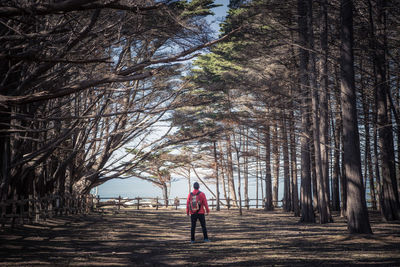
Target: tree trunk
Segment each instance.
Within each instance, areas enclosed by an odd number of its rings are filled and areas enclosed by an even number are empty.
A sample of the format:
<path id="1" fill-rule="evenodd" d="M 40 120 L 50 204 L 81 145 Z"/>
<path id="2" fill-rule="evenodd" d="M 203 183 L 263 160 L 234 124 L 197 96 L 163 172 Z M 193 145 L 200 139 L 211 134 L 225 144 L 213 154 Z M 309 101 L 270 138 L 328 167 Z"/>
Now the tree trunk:
<path id="1" fill-rule="evenodd" d="M 7 128 L 9 128 L 10 122 L 10 114 L 11 109 L 9 108 L 0 107 L 0 130 L 4 130 L 4 132 L 0 134 L 0 163 L 1 161 L 0 168 L 1 166 L 0 175 L 0 201 L 6 199 L 7 197 L 9 187 L 10 179 L 9 167 L 10 161 L 11 152 L 10 147 L 10 139 L 7 133 Z"/>
<path id="2" fill-rule="evenodd" d="M 385 1 L 377 1 L 376 8 L 376 12 L 378 16 L 377 21 L 377 32 L 376 37 L 372 43 L 374 60 L 374 65 L 376 68 L 376 82 L 377 114 L 378 138 L 381 163 L 382 179 L 381 195 L 383 199 L 382 208 L 384 219 L 388 221 L 400 219 L 400 212 L 397 188 L 397 184 L 394 165 L 393 140 L 391 125 L 388 114 L 387 98 L 388 98 L 387 76 L 386 61 L 386 51 L 387 47 L 386 40 L 386 26 Z M 374 30 L 372 26 L 371 34 L 374 38 Z M 371 17 L 370 21 L 373 21 Z"/>
<path id="3" fill-rule="evenodd" d="M 284 168 L 284 188 L 283 207 L 284 211 L 289 212 L 291 209 L 291 204 L 290 183 L 290 175 L 289 154 L 289 143 L 287 131 L 287 125 L 285 115 L 286 117 L 286 113 L 284 110 L 283 114 L 282 127 L 282 141 L 283 139 L 282 148 Z"/>
<path id="4" fill-rule="evenodd" d="M 272 150 L 274 161 L 274 179 L 275 177 L 273 184 L 273 196 L 272 194 L 274 208 L 275 206 L 277 208 L 279 199 L 278 200 L 279 181 L 279 177 L 280 157 L 279 151 L 278 130 L 278 126 L 277 122 L 275 122 L 275 126 L 273 128 L 273 137 Z M 275 119 L 276 121 L 276 116 Z"/>
<path id="5" fill-rule="evenodd" d="M 335 108 L 336 115 L 335 124 L 331 123 L 334 127 L 333 131 L 334 135 L 334 154 L 333 158 L 334 162 L 333 163 L 332 192 L 332 209 L 335 211 L 340 211 L 339 182 L 340 176 L 340 146 L 341 142 L 340 138 L 341 132 L 340 105 L 339 103 L 340 99 L 336 98 L 336 110 Z M 333 117 L 332 115 L 332 119 L 333 121 Z"/>
<path id="6" fill-rule="evenodd" d="M 328 103 L 329 99 L 328 91 L 329 93 L 328 78 L 328 21 L 327 0 L 322 0 L 320 6 L 320 13 L 322 24 L 322 26 L 320 38 L 321 48 L 323 55 L 320 56 L 319 64 L 320 82 L 320 133 L 321 157 L 321 161 L 323 182 L 325 198 L 328 206 L 328 210 L 330 215 L 330 202 L 331 198 L 330 194 L 329 171 L 329 122 Z"/>
<path id="7" fill-rule="evenodd" d="M 290 148 L 291 172 L 291 176 L 292 198 L 292 209 L 296 217 L 300 216 L 300 211 L 298 195 L 298 189 L 297 168 L 296 143 L 295 134 L 294 117 L 294 113 L 293 108 L 290 112 Z"/>
<path id="8" fill-rule="evenodd" d="M 168 196 L 169 198 L 168 193 L 168 187 L 166 183 L 163 183 L 162 185 L 163 195 L 165 206 L 166 207 L 170 206 L 169 205 Z"/>
<path id="9" fill-rule="evenodd" d="M 318 207 L 320 222 L 321 224 L 330 222 L 332 220 L 330 214 L 329 208 L 326 197 L 326 191 L 324 185 L 325 185 L 322 166 L 321 148 L 320 119 L 319 110 L 320 112 L 318 87 L 316 79 L 316 56 L 314 52 L 310 55 L 310 69 L 309 73 L 310 77 L 310 82 L 312 94 L 312 113 L 313 131 L 314 153 L 315 164 L 316 180 L 318 199 Z M 314 49 L 313 22 L 313 16 L 312 1 L 308 0 L 308 15 L 309 39 L 309 47 L 312 52 Z"/>
<path id="10" fill-rule="evenodd" d="M 230 134 L 227 134 L 227 144 L 226 142 L 227 148 L 227 161 L 228 167 L 227 165 L 227 170 L 229 193 L 231 193 L 227 196 L 233 200 L 233 205 L 236 206 L 237 206 L 237 202 L 236 191 L 234 181 L 233 172 L 233 168 L 232 151 Z"/>
<path id="11" fill-rule="evenodd" d="M 310 150 L 310 156 L 311 170 L 312 194 L 313 208 L 316 209 L 318 208 L 318 197 L 317 180 L 315 158 L 315 153 L 314 144 L 313 142 L 309 144 Z M 314 131 L 310 130 L 310 136 L 313 136 L 312 132 Z"/>
<path id="12" fill-rule="evenodd" d="M 270 126 L 268 123 L 265 127 L 265 149 L 266 153 L 265 158 L 265 165 L 266 163 L 265 170 L 266 170 L 265 177 L 265 200 L 266 198 L 265 204 L 265 208 L 264 206 L 265 211 L 270 211 L 274 210 L 274 208 L 272 200 L 272 184 L 271 169 L 271 165 L 270 160 L 271 156 L 270 141 L 271 143 L 270 132 Z"/>
<path id="13" fill-rule="evenodd" d="M 226 189 L 225 172 L 226 168 L 226 164 L 224 164 L 224 156 L 222 156 L 226 153 L 223 153 L 222 146 L 220 142 L 218 142 L 218 146 L 221 153 L 220 158 L 221 174 L 221 178 L 222 184 L 224 195 L 225 200 L 229 199 L 228 198 L 227 190 Z"/>
<path id="14" fill-rule="evenodd" d="M 242 143 L 242 139 L 241 130 L 239 133 L 239 139 L 237 144 L 237 142 L 235 133 L 233 133 L 233 137 L 234 147 L 236 153 L 237 165 L 238 186 L 239 207 L 239 213 L 241 217 L 242 215 L 242 206 L 241 187 L 241 175 L 240 158 L 240 154 Z"/>
<path id="15" fill-rule="evenodd" d="M 249 170 L 248 169 L 248 151 L 249 153 L 248 146 L 249 141 L 248 134 L 248 127 L 244 136 L 245 155 L 244 156 L 244 191 L 245 205 L 248 210 L 249 208 L 249 196 L 248 191 L 249 186 L 248 175 Z"/>
<path id="16" fill-rule="evenodd" d="M 260 135 L 258 130 L 257 142 L 256 151 L 256 209 L 258 209 L 258 205 L 259 191 L 259 171 L 260 153 L 260 149 L 259 145 Z"/>
<path id="17" fill-rule="evenodd" d="M 365 233 L 370 234 L 372 233 L 369 220 L 365 197 L 361 168 L 361 162 L 359 142 L 356 102 L 356 97 L 354 75 L 353 37 L 353 4 L 351 0 L 341 0 L 341 54 L 341 93 L 343 121 L 343 127 L 344 161 L 347 180 L 347 222 L 349 233 Z"/>
<path id="18" fill-rule="evenodd" d="M 215 172 L 216 178 L 216 210 L 219 211 L 220 211 L 220 201 L 219 184 L 219 175 L 218 170 L 219 168 L 218 163 L 217 150 L 216 145 L 216 141 L 213 141 L 214 155 Z"/>
<path id="19" fill-rule="evenodd" d="M 370 128 L 370 114 L 369 116 L 370 109 L 370 105 L 367 99 L 368 92 L 365 89 L 361 95 L 362 97 L 362 102 L 364 117 L 365 140 L 365 180 L 369 180 L 369 189 L 371 201 L 372 209 L 375 210 L 377 209 L 375 191 L 373 168 L 371 153 Z M 365 85 L 362 82 L 362 87 L 363 89 Z"/>
<path id="20" fill-rule="evenodd" d="M 298 19 L 300 54 L 299 56 L 300 60 L 299 68 L 300 84 L 299 86 L 301 95 L 301 107 L 300 111 L 301 115 L 301 128 L 302 132 L 300 137 L 301 151 L 301 193 L 300 197 L 301 205 L 301 215 L 300 222 L 315 222 L 315 217 L 312 204 L 311 183 L 310 160 L 310 150 L 309 146 L 310 138 L 309 139 L 310 134 L 309 130 L 310 124 L 308 113 L 309 101 L 309 90 L 308 73 L 308 53 L 306 49 L 308 37 L 307 16 L 307 0 L 298 0 Z"/>

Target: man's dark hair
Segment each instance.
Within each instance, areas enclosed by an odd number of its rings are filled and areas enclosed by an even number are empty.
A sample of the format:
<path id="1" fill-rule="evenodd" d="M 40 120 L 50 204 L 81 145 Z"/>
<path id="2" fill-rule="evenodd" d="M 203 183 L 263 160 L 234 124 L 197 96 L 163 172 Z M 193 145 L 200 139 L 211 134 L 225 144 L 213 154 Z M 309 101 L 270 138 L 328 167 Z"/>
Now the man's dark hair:
<path id="1" fill-rule="evenodd" d="M 199 185 L 198 182 L 195 182 L 193 185 L 194 189 L 199 189 Z"/>

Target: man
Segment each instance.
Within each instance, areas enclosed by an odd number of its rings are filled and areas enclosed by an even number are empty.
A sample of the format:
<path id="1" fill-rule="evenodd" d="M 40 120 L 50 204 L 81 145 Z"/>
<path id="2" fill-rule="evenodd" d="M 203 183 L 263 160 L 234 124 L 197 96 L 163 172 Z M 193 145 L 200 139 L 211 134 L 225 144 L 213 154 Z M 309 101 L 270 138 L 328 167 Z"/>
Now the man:
<path id="1" fill-rule="evenodd" d="M 195 243 L 195 235 L 196 223 L 199 219 L 202 229 L 204 238 L 204 242 L 209 242 L 206 226 L 205 217 L 205 212 L 209 215 L 209 209 L 206 197 L 204 193 L 199 191 L 199 185 L 196 181 L 193 186 L 194 190 L 188 195 L 186 209 L 187 215 L 191 214 L 191 243 Z M 198 203 L 196 207 L 192 204 L 193 200 Z"/>

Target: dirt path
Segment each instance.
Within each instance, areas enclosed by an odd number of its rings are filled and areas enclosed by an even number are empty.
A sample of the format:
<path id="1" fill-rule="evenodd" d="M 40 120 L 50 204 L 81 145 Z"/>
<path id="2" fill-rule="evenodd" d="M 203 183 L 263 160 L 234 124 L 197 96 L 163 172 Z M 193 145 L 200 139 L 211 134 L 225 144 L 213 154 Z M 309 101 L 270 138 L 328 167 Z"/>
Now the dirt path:
<path id="1" fill-rule="evenodd" d="M 131 210 L 115 214 L 109 212 L 103 215 L 95 214 L 84 217 L 68 217 L 60 219 L 50 220 L 43 224 L 20 227 L 13 229 L 4 228 L 0 230 L 0 266 L 160 266 L 194 265 L 215 266 L 260 266 L 281 265 L 294 266 L 372 264 L 377 265 L 400 266 L 400 222 L 388 224 L 381 223 L 377 216 L 372 216 L 373 235 L 352 236 L 347 234 L 346 225 L 341 218 L 335 217 L 335 223 L 326 225 L 310 224 L 298 224 L 297 219 L 283 212 L 272 212 L 266 213 L 260 210 L 244 211 L 244 216 L 238 216 L 237 211 L 223 211 L 206 217 L 211 243 L 202 243 L 201 227 L 198 227 L 196 236 L 199 241 L 194 244 L 189 243 L 190 227 L 189 219 L 182 211 L 166 210 Z"/>

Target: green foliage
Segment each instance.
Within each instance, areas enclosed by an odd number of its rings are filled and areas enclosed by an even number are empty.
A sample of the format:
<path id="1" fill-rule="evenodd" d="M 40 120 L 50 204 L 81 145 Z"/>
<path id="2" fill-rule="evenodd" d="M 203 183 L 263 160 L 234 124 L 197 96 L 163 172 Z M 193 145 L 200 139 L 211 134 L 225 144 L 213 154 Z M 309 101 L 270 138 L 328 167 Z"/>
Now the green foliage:
<path id="1" fill-rule="evenodd" d="M 221 5 L 214 4 L 214 0 L 194 0 L 190 1 L 177 1 L 172 3 L 171 6 L 173 6 L 175 10 L 179 10 L 183 12 L 179 16 L 183 19 L 200 16 L 214 15 L 214 13 L 210 10 L 212 9 L 220 6 Z"/>

